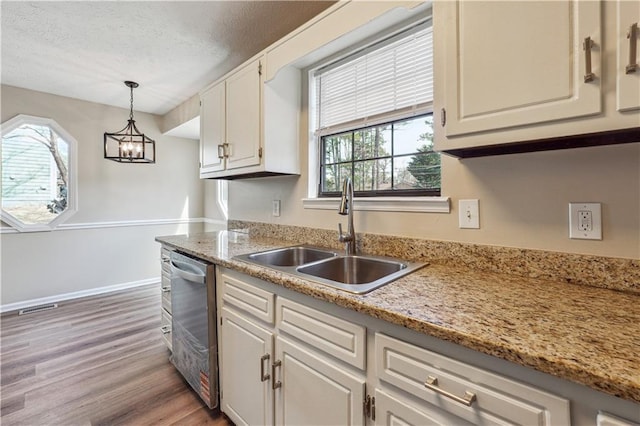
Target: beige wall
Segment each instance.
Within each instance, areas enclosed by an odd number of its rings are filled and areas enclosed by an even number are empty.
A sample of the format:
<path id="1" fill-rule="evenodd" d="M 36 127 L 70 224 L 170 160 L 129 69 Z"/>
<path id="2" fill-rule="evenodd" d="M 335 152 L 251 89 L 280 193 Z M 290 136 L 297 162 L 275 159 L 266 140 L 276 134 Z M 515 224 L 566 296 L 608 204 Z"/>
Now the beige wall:
<path id="1" fill-rule="evenodd" d="M 150 137 L 156 140 L 156 164 L 121 164 L 103 159 L 103 133 L 123 128 L 128 118 L 128 110 L 2 85 L 1 114 L 2 122 L 18 114 L 26 114 L 54 119 L 78 141 L 78 211 L 65 224 L 90 225 L 91 229 L 61 230 L 50 232 L 15 234 L 4 233 L 0 236 L 2 245 L 1 300 L 2 305 L 95 288 L 129 283 L 159 277 L 159 245 L 152 240 L 154 236 L 201 229 L 203 224 L 179 225 L 180 221 L 204 217 L 204 185 L 198 175 L 198 141 L 164 136 L 159 132 L 159 117 L 135 112 L 136 125 Z M 142 221 L 143 225 L 112 228 L 104 227 L 106 222 L 126 222 Z M 169 220 L 176 223 L 160 225 L 152 223 L 159 220 Z"/>
<path id="2" fill-rule="evenodd" d="M 199 94 L 196 94 L 161 117 L 160 122 L 160 129 L 162 133 L 164 133 L 185 123 L 200 115 L 200 99 Z"/>
<path id="3" fill-rule="evenodd" d="M 442 240 L 638 259 L 640 258 L 640 144 L 630 144 L 460 160 L 445 156 L 442 163 L 443 195 L 451 198 L 451 214 L 419 213 L 355 212 L 356 231 Z M 229 182 L 229 219 L 307 226 L 337 230 L 337 223 L 345 219 L 333 211 L 303 209 L 301 199 L 308 196 L 306 160 L 300 177 L 282 177 Z M 603 210 L 603 241 L 568 239 L 568 205 L 569 201 L 584 201 L 601 202 Z M 479 198 L 481 229 L 458 229 L 458 199 Z M 301 115 L 302 131 L 301 158 L 306 159 L 308 155 L 306 136 L 306 112 Z M 274 198 L 282 200 L 282 215 L 278 218 L 271 216 L 271 202 Z"/>

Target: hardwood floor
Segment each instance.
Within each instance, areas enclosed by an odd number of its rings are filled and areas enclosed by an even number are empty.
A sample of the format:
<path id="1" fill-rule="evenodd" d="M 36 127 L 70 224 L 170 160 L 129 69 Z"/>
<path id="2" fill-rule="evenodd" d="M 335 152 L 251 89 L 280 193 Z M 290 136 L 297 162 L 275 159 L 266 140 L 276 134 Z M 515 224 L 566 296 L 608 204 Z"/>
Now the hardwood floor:
<path id="1" fill-rule="evenodd" d="M 160 337 L 160 293 L 158 284 L 125 291 L 60 303 L 56 309 L 23 315 L 9 314 L 1 317 L 0 352 L 0 422 L 3 426 L 14 425 L 207 425 L 225 426 L 231 424 L 224 415 L 208 410 L 167 359 L 169 354 Z"/>

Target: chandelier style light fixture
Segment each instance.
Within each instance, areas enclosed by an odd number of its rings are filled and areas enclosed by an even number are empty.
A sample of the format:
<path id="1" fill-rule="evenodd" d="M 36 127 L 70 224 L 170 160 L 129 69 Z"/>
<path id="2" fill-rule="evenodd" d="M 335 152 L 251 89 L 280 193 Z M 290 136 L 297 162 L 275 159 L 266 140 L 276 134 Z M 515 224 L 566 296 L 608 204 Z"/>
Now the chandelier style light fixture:
<path id="1" fill-rule="evenodd" d="M 139 87 L 138 83 L 131 81 L 125 81 L 124 84 L 130 88 L 130 113 L 128 123 L 122 130 L 114 133 L 104 133 L 104 158 L 123 163 L 155 163 L 155 141 L 142 133 L 136 128 L 133 112 L 133 89 Z"/>

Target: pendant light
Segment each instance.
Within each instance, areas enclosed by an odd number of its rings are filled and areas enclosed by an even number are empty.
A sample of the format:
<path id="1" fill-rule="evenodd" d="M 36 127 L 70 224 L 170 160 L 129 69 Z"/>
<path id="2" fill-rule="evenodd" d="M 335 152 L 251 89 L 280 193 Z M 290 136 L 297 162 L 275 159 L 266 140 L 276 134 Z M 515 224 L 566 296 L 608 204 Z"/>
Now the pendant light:
<path id="1" fill-rule="evenodd" d="M 104 133 L 104 158 L 123 163 L 155 163 L 155 141 L 151 139 L 139 131 L 136 127 L 133 112 L 133 89 L 139 87 L 138 83 L 131 81 L 125 81 L 124 84 L 130 88 L 130 113 L 128 123 L 122 130 L 114 133 Z"/>

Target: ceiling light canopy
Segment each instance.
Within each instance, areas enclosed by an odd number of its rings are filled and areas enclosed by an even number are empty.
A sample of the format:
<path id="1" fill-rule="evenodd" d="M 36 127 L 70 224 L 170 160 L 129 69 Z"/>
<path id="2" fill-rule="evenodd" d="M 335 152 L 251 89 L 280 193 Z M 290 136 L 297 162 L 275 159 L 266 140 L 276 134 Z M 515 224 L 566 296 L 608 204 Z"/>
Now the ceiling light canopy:
<path id="1" fill-rule="evenodd" d="M 139 131 L 135 124 L 133 112 L 133 89 L 139 87 L 138 83 L 131 81 L 125 81 L 124 84 L 130 88 L 130 114 L 128 123 L 124 128 L 117 132 L 113 133 L 104 132 L 104 158 L 123 163 L 155 163 L 155 141 Z"/>

